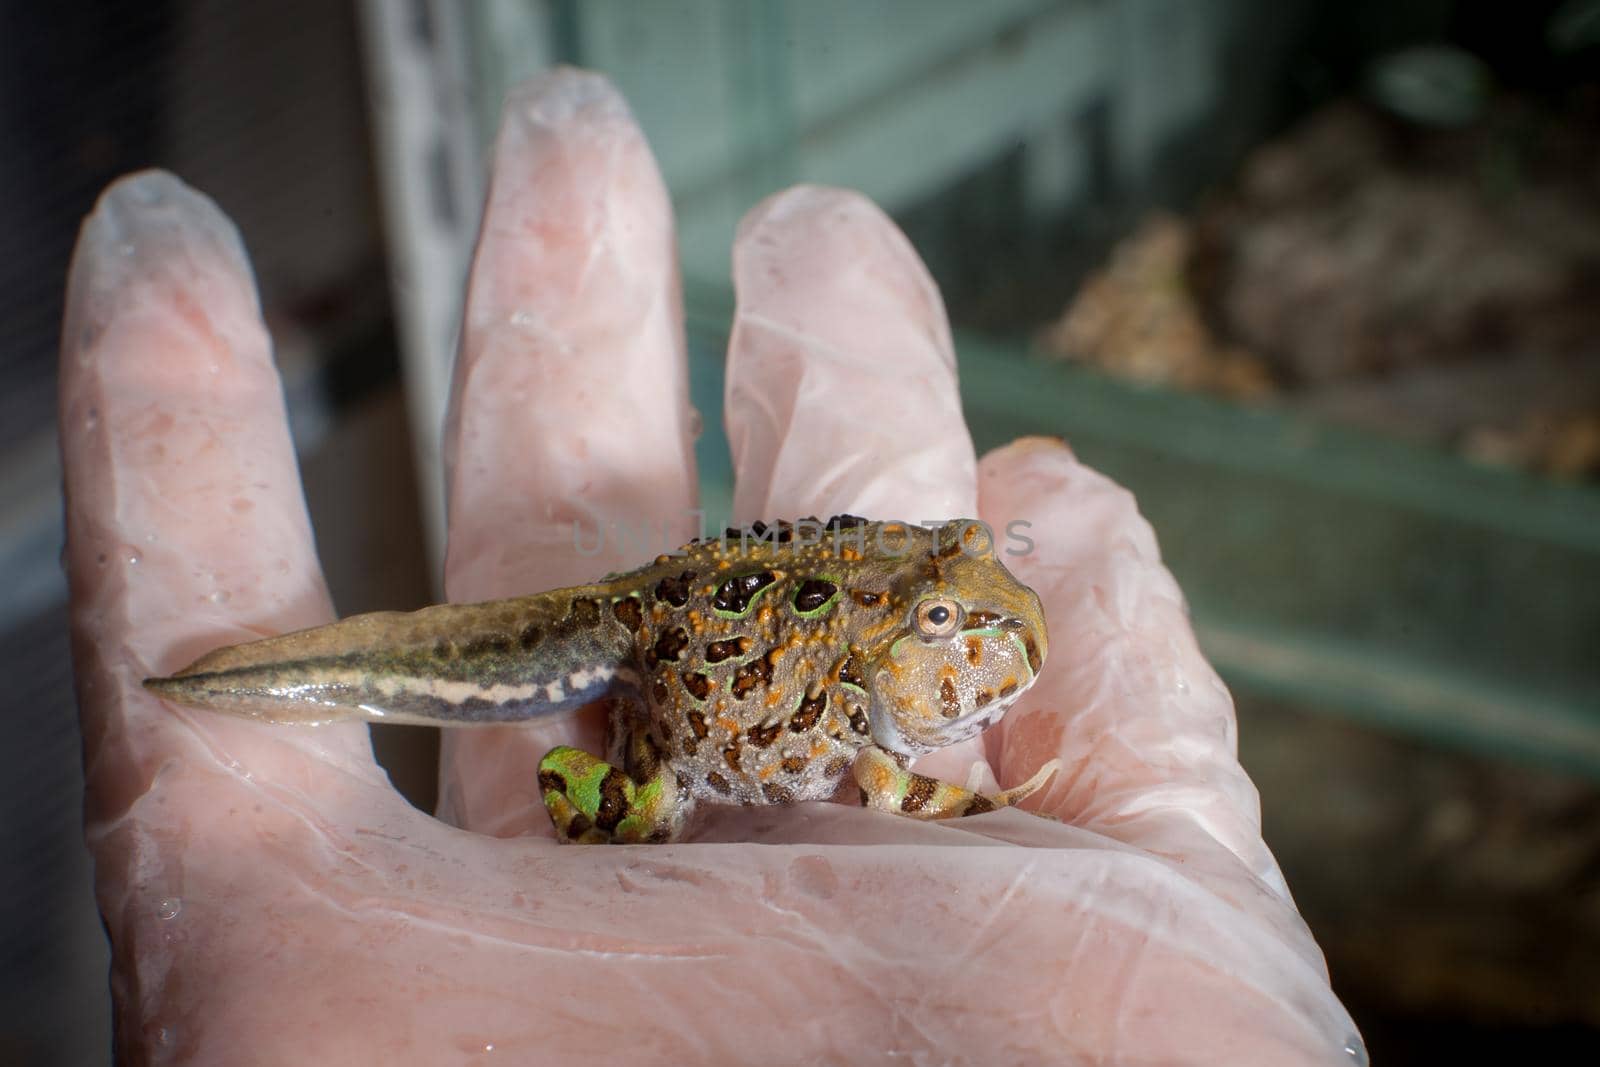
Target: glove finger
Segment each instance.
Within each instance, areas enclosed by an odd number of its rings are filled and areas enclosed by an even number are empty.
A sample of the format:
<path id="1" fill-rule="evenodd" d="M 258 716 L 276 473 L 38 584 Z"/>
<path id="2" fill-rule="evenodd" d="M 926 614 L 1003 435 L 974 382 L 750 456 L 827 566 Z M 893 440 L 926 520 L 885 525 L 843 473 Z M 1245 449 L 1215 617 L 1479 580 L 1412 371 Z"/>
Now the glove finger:
<path id="1" fill-rule="evenodd" d="M 560 69 L 513 90 L 506 103 L 472 275 L 445 441 L 450 531 L 445 585 L 452 601 L 485 600 L 586 582 L 639 563 L 696 535 L 695 415 L 688 402 L 686 355 L 670 203 L 648 146 L 622 98 L 598 75 Z M 535 768 L 542 755 L 558 743 L 599 751 L 603 723 L 593 707 L 576 716 L 523 726 L 444 732 L 440 816 L 465 827 L 492 834 L 552 833 L 536 791 Z"/>
<path id="2" fill-rule="evenodd" d="M 71 269 L 63 335 L 61 417 L 67 499 L 67 550 L 92 823 L 122 817 L 150 796 L 159 770 L 176 763 L 193 773 L 308 773 L 321 761 L 365 775 L 376 774 L 364 725 L 350 724 L 310 731 L 274 728 L 168 706 L 139 686 L 142 678 L 175 670 L 215 647 L 324 622 L 331 617 L 285 421 L 282 394 L 242 243 L 217 206 L 165 173 L 149 172 L 123 179 L 107 191 L 83 226 Z"/>
<path id="3" fill-rule="evenodd" d="M 1202 851 L 1218 843 L 1265 885 L 1288 898 L 1277 866 L 1261 837 L 1257 792 L 1236 758 L 1236 728 L 1231 697 L 1196 645 L 1181 592 L 1161 561 L 1155 538 L 1127 491 L 1079 463 L 1059 441 L 1034 437 L 985 455 L 979 467 L 983 511 L 996 528 L 1006 565 L 1039 593 L 1046 607 L 1051 651 L 1040 680 L 995 731 L 1003 775 L 1026 775 L 1049 759 L 1062 758 L 1065 768 L 1030 805 L 1136 846 L 1168 855 Z"/>
<path id="4" fill-rule="evenodd" d="M 737 301 L 728 357 L 725 415 L 736 475 L 735 518 L 744 521 L 851 513 L 914 523 L 973 515 L 976 507 L 975 456 L 961 410 L 953 345 L 938 288 L 905 237 L 878 207 L 858 193 L 804 185 L 775 195 L 753 209 L 740 224 L 733 252 Z M 926 756 L 918 768 L 962 781 L 983 748 L 975 741 Z"/>
<path id="5" fill-rule="evenodd" d="M 1261 836 L 1258 795 L 1236 756 L 1236 727 L 1230 695 L 1197 647 L 1181 592 L 1161 561 L 1154 534 L 1126 490 L 1080 464 L 1059 440 L 1032 437 L 990 453 L 978 465 L 983 516 L 994 526 L 1006 565 L 1038 592 L 1045 606 L 1051 649 L 1039 680 L 991 734 L 1002 779 L 1021 779 L 1050 759 L 1061 759 L 1064 768 L 1027 806 L 1055 815 L 1065 838 L 1087 830 L 1111 850 L 1129 845 L 1148 860 L 1149 900 L 1191 895 L 1190 911 L 1214 910 L 1217 926 L 1184 943 L 1191 963 L 1222 956 L 1226 945 L 1257 944 L 1241 968 L 1228 972 L 1263 992 L 1259 1027 L 1272 1014 L 1305 1019 L 1335 1042 L 1342 1036 L 1359 1063 L 1360 1041 L 1330 988 L 1322 955 L 1295 907 L 1277 865 Z"/>

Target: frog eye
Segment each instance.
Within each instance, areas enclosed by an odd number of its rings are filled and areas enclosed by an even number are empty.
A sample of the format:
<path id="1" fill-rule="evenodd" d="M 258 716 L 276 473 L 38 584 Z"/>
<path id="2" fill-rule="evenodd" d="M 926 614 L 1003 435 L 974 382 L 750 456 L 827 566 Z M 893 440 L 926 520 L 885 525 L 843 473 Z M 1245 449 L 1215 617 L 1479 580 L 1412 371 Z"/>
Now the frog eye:
<path id="1" fill-rule="evenodd" d="M 944 598 L 931 598 L 920 602 L 915 613 L 915 627 L 921 637 L 932 639 L 942 638 L 950 636 L 958 631 L 963 620 L 963 612 L 961 606 L 955 601 Z"/>

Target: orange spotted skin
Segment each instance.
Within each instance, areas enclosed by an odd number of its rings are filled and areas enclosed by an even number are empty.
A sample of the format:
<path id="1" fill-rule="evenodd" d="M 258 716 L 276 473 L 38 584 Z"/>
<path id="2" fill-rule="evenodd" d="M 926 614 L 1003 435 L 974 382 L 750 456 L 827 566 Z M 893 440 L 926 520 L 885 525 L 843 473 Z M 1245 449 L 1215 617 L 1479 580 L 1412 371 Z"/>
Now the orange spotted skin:
<path id="1" fill-rule="evenodd" d="M 975 683 L 967 707 L 969 724 L 995 718 L 1036 673 L 1046 648 L 1042 616 L 1034 593 L 1016 581 L 990 551 L 980 526 L 951 524 L 941 531 L 839 517 L 822 524 L 814 520 L 758 526 L 687 546 L 680 555 L 661 557 L 644 574 L 636 643 L 651 710 L 651 740 L 691 794 L 709 802 L 748 804 L 784 803 L 832 797 L 863 747 L 894 739 L 900 755 L 913 755 L 941 745 L 934 731 L 955 719 L 939 701 L 937 685 L 924 701 L 901 699 L 909 726 L 873 729 L 897 709 L 874 706 L 873 693 L 913 668 L 908 658 L 889 653 L 911 635 L 913 606 L 928 597 L 945 596 L 963 603 L 968 621 L 978 623 L 942 641 L 959 643 L 963 671 L 978 679 L 990 644 L 1012 653 L 987 687 L 991 700 L 976 708 L 986 686 Z M 975 532 L 966 546 L 955 536 L 962 528 Z"/>
<path id="2" fill-rule="evenodd" d="M 915 814 L 928 804 L 928 781 L 900 770 L 907 758 L 972 736 L 994 722 L 1035 679 L 1048 649 L 1042 609 L 1035 594 L 1005 570 L 986 527 L 958 519 L 935 529 L 840 516 L 764 524 L 695 542 L 636 571 L 590 585 L 479 605 L 444 606 L 415 613 L 360 616 L 325 627 L 220 650 L 172 677 L 146 683 L 172 700 L 272 721 L 305 722 L 357 717 L 457 725 L 525 720 L 607 698 L 612 708 L 606 767 L 622 769 L 634 782 L 663 781 L 673 800 L 670 828 L 674 835 L 694 802 L 778 804 L 831 797 L 854 767 L 880 805 Z M 540 772 L 561 793 L 590 765 L 578 753 Z M 580 833 L 595 837 L 598 811 L 572 815 Z"/>

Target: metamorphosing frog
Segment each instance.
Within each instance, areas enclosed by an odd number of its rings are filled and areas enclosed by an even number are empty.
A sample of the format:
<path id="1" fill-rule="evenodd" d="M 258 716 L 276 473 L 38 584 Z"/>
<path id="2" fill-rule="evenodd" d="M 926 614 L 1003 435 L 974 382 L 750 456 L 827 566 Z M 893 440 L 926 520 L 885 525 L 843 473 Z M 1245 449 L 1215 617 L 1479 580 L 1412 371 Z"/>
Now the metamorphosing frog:
<path id="1" fill-rule="evenodd" d="M 361 615 L 325 626 L 216 650 L 171 677 L 150 679 L 144 684 L 169 700 L 272 722 L 315 723 L 354 718 L 445 725 L 508 723 L 557 714 L 603 698 L 610 703 L 606 760 L 567 746 L 552 750 L 539 764 L 539 785 L 561 841 L 662 842 L 680 836 L 697 801 L 731 804 L 784 804 L 831 797 L 850 771 L 869 806 L 921 818 L 954 818 L 1014 803 L 1039 789 L 1055 770 L 1054 762 L 1017 788 L 989 797 L 906 770 L 908 758 L 973 737 L 994 722 L 1035 681 L 1048 647 L 1041 603 L 997 559 L 986 527 L 961 519 L 933 529 L 840 516 L 751 526 L 659 557 L 649 566 L 593 584 L 500 601 Z"/>

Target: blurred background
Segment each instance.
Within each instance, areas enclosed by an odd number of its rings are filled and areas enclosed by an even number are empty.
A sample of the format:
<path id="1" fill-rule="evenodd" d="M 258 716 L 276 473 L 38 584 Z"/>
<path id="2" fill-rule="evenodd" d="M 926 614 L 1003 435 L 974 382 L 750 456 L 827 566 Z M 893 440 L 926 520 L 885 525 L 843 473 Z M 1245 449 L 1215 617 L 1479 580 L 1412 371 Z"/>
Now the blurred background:
<path id="1" fill-rule="evenodd" d="M 76 227 L 110 179 L 163 165 L 213 197 L 243 230 L 275 339 L 323 558 L 341 612 L 421 606 L 435 596 L 442 510 L 436 449 L 460 302 L 498 108 L 509 84 L 561 61 L 603 70 L 622 88 L 655 149 L 678 211 L 707 513 L 726 513 L 731 473 L 719 421 L 731 236 L 739 216 L 765 194 L 799 180 L 862 188 L 897 218 L 938 279 L 957 330 L 967 413 L 981 450 L 1023 433 L 1054 433 L 1135 492 L 1190 600 L 1201 643 L 1235 692 L 1243 761 L 1261 789 L 1265 830 L 1377 1063 L 1597 1062 L 1600 1030 L 1600 0 L 1345 0 L 1133 0 L 568 2 L 79 0 L 0 6 L 0 293 L 0 657 L 10 741 L 0 748 L 0 1063 L 108 1063 L 107 955 L 81 839 L 81 769 L 67 649 L 53 390 L 63 282 Z M 375 738 L 397 784 L 430 808 L 435 738 L 417 730 Z"/>

